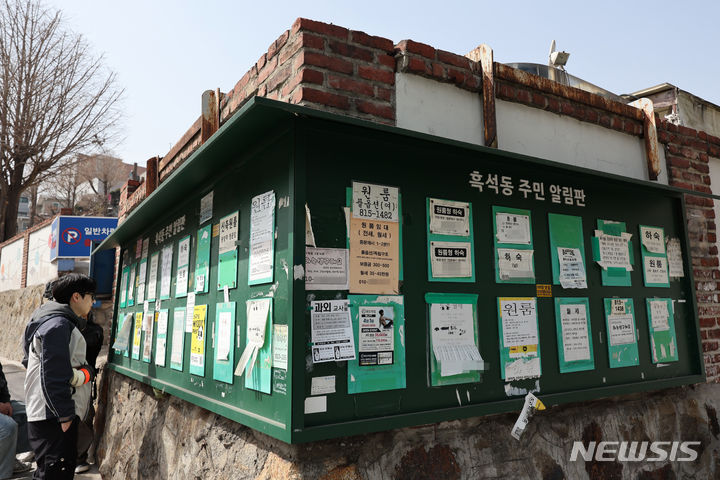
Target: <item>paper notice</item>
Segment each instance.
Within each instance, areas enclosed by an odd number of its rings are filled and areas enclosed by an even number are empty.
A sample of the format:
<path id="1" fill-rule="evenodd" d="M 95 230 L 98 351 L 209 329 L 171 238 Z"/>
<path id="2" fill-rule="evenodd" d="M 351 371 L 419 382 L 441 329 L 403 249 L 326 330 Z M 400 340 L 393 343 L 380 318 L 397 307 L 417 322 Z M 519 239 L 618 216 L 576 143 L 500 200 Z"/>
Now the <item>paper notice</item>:
<path id="1" fill-rule="evenodd" d="M 147 268 L 147 262 L 145 261 L 141 261 L 139 265 L 139 284 L 143 284 L 146 282 Z M 139 299 L 139 303 L 143 302 Z"/>
<path id="2" fill-rule="evenodd" d="M 305 284 L 307 290 L 348 290 L 349 286 L 349 271 L 348 267 L 349 253 L 347 249 L 306 247 Z"/>
<path id="3" fill-rule="evenodd" d="M 170 296 L 173 250 L 173 245 L 171 244 L 162 249 L 161 281 L 160 292 L 160 297 L 167 298 Z"/>
<path id="4" fill-rule="evenodd" d="M 274 228 L 275 194 L 273 190 L 252 198 L 251 206 L 251 218 L 249 264 L 249 280 L 250 284 L 261 282 L 272 282 L 274 259 Z"/>
<path id="5" fill-rule="evenodd" d="M 545 407 L 541 401 L 535 397 L 532 393 L 528 393 L 525 398 L 525 402 L 522 410 L 517 420 L 512 429 L 511 434 L 515 439 L 519 440 L 535 410 L 544 410 Z"/>
<path id="6" fill-rule="evenodd" d="M 684 272 L 682 252 L 680 242 L 678 238 L 669 238 L 667 244 L 667 259 L 669 267 L 669 277 L 676 278 L 684 277 Z"/>
<path id="7" fill-rule="evenodd" d="M 181 297 L 186 295 L 188 290 L 188 277 L 189 269 L 188 265 L 177 268 L 176 281 L 176 297 Z"/>
<path id="8" fill-rule="evenodd" d="M 670 329 L 669 322 L 669 314 L 666 300 L 651 300 L 650 302 L 652 328 L 655 332 L 662 331 L 667 331 Z"/>
<path id="9" fill-rule="evenodd" d="M 246 332 L 247 343 L 242 355 L 235 370 L 234 375 L 238 376 L 242 376 L 247 367 L 246 377 L 251 377 L 255 362 L 259 349 L 261 349 L 265 342 L 265 335 L 266 325 L 270 309 L 271 300 L 269 297 L 255 300 L 248 300 L 246 303 L 247 323 Z"/>
<path id="10" fill-rule="evenodd" d="M 497 248 L 498 258 L 498 263 L 499 277 L 503 280 L 508 280 L 518 278 L 534 278 L 533 257 L 533 250 L 527 250 L 505 249 Z"/>
<path id="11" fill-rule="evenodd" d="M 213 203 L 214 191 L 210 191 L 208 194 L 201 198 L 200 205 L 200 216 L 199 225 L 201 225 L 212 218 L 213 214 Z"/>
<path id="12" fill-rule="evenodd" d="M 611 315 L 624 315 L 626 312 L 626 304 L 624 299 L 612 299 L 611 310 Z"/>
<path id="13" fill-rule="evenodd" d="M 229 357 L 230 346 L 233 333 L 231 330 L 232 317 L 232 313 L 228 311 L 219 312 L 218 325 L 218 333 L 216 355 L 216 361 L 227 361 Z"/>
<path id="14" fill-rule="evenodd" d="M 517 244 L 530 245 L 531 241 L 530 224 L 530 216 L 499 212 L 496 215 L 496 235 L 498 243 Z"/>
<path id="15" fill-rule="evenodd" d="M 473 370 L 483 370 L 484 362 L 475 343 L 475 334 L 472 304 L 431 304 L 430 311 L 431 336 L 434 355 L 440 366 L 441 376 L 450 376 Z"/>
<path id="16" fill-rule="evenodd" d="M 586 304 L 562 304 L 560 308 L 564 359 L 566 362 L 586 360 L 590 359 L 589 337 L 587 323 Z"/>
<path id="17" fill-rule="evenodd" d="M 471 244 L 468 242 L 444 242 L 432 241 L 430 245 L 431 267 L 432 276 L 435 278 L 468 278 L 472 276 L 472 261 Z"/>
<path id="18" fill-rule="evenodd" d="M 649 252 L 656 253 L 665 254 L 665 245 L 664 232 L 662 228 L 640 226 L 641 242 Z"/>
<path id="19" fill-rule="evenodd" d="M 120 331 L 116 335 L 115 341 L 112 348 L 118 351 L 124 351 L 128 349 L 129 344 L 130 334 L 132 330 L 133 324 L 133 313 L 127 313 L 124 317 Z"/>
<path id="20" fill-rule="evenodd" d="M 571 248 L 557 247 L 559 265 L 560 269 L 559 278 L 560 283 L 563 288 L 587 288 L 586 274 L 585 269 L 584 262 L 579 248 Z"/>
<path id="21" fill-rule="evenodd" d="M 394 308 L 390 306 L 359 306 L 359 313 L 358 336 L 359 366 L 390 365 L 394 363 Z"/>
<path id="22" fill-rule="evenodd" d="M 536 299 L 532 297 L 528 298 L 500 298 L 500 305 L 502 324 L 503 347 L 507 348 L 511 347 L 536 346 L 539 342 L 537 326 Z M 532 350 L 529 350 L 530 354 L 532 354 Z M 534 352 L 537 353 L 536 347 Z"/>
<path id="23" fill-rule="evenodd" d="M 315 397 L 306 397 L 304 404 L 304 414 L 322 413 L 327 411 L 327 396 L 317 396 Z"/>
<path id="24" fill-rule="evenodd" d="M 348 300 L 328 300 L 324 301 L 314 301 L 311 305 L 311 334 L 313 363 L 320 363 L 332 361 L 340 361 L 356 359 L 355 348 L 348 304 Z"/>
<path id="25" fill-rule="evenodd" d="M 184 341 L 185 309 L 176 309 L 174 312 L 171 346 L 171 364 L 182 366 L 183 351 L 184 345 Z"/>
<path id="26" fill-rule="evenodd" d="M 192 333 L 193 323 L 194 309 L 196 300 L 196 296 L 194 292 L 190 292 L 187 296 L 186 304 L 185 333 Z"/>
<path id="27" fill-rule="evenodd" d="M 386 221 L 375 221 L 363 219 L 352 218 L 350 224 L 349 254 L 350 258 L 350 292 L 355 293 L 380 294 L 399 294 L 399 223 Z"/>
<path id="28" fill-rule="evenodd" d="M 311 383 L 311 395 L 322 395 L 326 394 L 335 393 L 335 375 L 327 376 L 313 377 Z"/>
<path id="29" fill-rule="evenodd" d="M 378 220 L 397 223 L 399 218 L 399 190 L 393 187 L 357 182 L 352 182 L 352 217 L 356 219 Z"/>
<path id="30" fill-rule="evenodd" d="M 143 346 L 143 361 L 147 362 L 151 362 L 152 349 L 153 337 L 154 315 L 154 311 L 149 313 L 145 314 L 144 318 L 145 318 L 144 322 L 148 325 L 146 330 Z"/>
<path id="31" fill-rule="evenodd" d="M 288 325 L 274 324 L 273 327 L 273 339 L 272 346 L 273 362 L 272 367 L 278 369 L 287 370 L 288 366 Z"/>
<path id="32" fill-rule="evenodd" d="M 311 216 L 309 208 L 307 204 L 305 204 L 306 220 L 306 246 L 316 247 L 316 244 L 312 227 Z"/>
<path id="33" fill-rule="evenodd" d="M 136 269 L 134 265 L 130 269 L 129 277 L 128 294 L 128 302 L 131 306 L 134 302 L 135 296 L 135 288 L 137 280 L 136 273 Z"/>
<path id="34" fill-rule="evenodd" d="M 142 243 L 142 258 L 147 258 L 149 253 L 149 238 L 145 238 Z"/>
<path id="35" fill-rule="evenodd" d="M 520 380 L 530 378 L 535 378 L 541 376 L 541 366 L 540 357 L 536 356 L 528 357 L 524 357 L 518 358 L 505 364 L 505 382 Z"/>
<path id="36" fill-rule="evenodd" d="M 178 244 L 178 259 L 177 266 L 185 266 L 189 264 L 190 256 L 190 249 L 191 237 L 188 236 L 180 241 Z"/>
<path id="37" fill-rule="evenodd" d="M 469 216 L 470 212 L 469 203 L 444 200 L 429 198 L 429 205 L 430 224 L 429 225 L 430 233 L 435 234 L 462 236 L 466 237 L 470 235 L 470 227 Z"/>
<path id="38" fill-rule="evenodd" d="M 622 268 L 628 271 L 632 271 L 630 259 L 629 242 L 632 236 L 631 234 L 624 232 L 620 236 L 604 234 L 601 230 L 596 230 L 595 235 L 598 240 L 600 261 L 599 259 L 598 263 L 603 269 L 612 268 Z"/>
<path id="39" fill-rule="evenodd" d="M 198 367 L 204 367 L 206 334 L 206 317 L 207 305 L 195 305 L 193 312 L 193 318 L 191 342 L 190 357 L 190 365 Z"/>
<path id="40" fill-rule="evenodd" d="M 159 366 L 165 366 L 167 333 L 168 315 L 167 309 L 162 311 L 158 312 L 158 319 L 157 321 L 158 325 L 156 345 L 156 351 L 155 364 Z"/>
<path id="41" fill-rule="evenodd" d="M 120 301 L 121 305 L 126 303 L 127 291 L 129 272 L 123 272 L 122 275 L 121 279 L 120 294 Z"/>
<path id="42" fill-rule="evenodd" d="M 141 345 L 141 341 L 143 318 L 143 313 L 138 311 L 135 315 L 135 319 L 133 340 L 132 353 L 132 357 L 136 359 L 139 357 Z"/>
<path id="43" fill-rule="evenodd" d="M 157 274 L 158 272 L 158 262 L 160 257 L 159 254 L 155 253 L 150 258 L 149 276 L 148 283 L 146 291 L 147 295 L 147 299 L 151 300 L 155 300 L 156 298 Z"/>
<path id="44" fill-rule="evenodd" d="M 239 214 L 237 211 L 220 219 L 219 226 L 219 254 L 221 254 L 235 250 L 238 239 L 238 220 Z"/>
<path id="45" fill-rule="evenodd" d="M 622 315 L 608 315 L 608 332 L 609 342 L 611 346 L 630 344 L 635 343 L 635 334 L 634 323 L 632 314 L 626 314 Z"/>
<path id="46" fill-rule="evenodd" d="M 646 283 L 659 284 L 665 284 L 669 282 L 668 274 L 667 261 L 665 257 L 660 257 L 644 256 L 644 263 L 645 279 Z"/>

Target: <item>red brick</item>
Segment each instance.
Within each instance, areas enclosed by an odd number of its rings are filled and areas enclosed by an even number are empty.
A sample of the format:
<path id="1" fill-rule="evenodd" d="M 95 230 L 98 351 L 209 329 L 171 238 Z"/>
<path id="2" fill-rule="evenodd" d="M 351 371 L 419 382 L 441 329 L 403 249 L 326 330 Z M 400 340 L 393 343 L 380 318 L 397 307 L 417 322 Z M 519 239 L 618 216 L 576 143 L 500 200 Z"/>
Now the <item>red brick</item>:
<path id="1" fill-rule="evenodd" d="M 697 171 L 705 174 L 709 173 L 709 165 L 704 163 L 698 162 L 691 162 L 690 165 L 693 169 Z"/>
<path id="2" fill-rule="evenodd" d="M 303 32 L 300 34 L 299 38 L 301 46 L 305 48 L 310 48 L 314 49 L 323 50 L 325 46 L 325 40 L 323 37 Z"/>
<path id="3" fill-rule="evenodd" d="M 693 190 L 705 193 L 710 194 L 714 193 L 710 190 L 712 189 L 705 185 L 693 185 Z"/>
<path id="4" fill-rule="evenodd" d="M 370 47 L 383 50 L 387 52 L 394 52 L 394 43 L 390 40 L 386 38 L 375 36 L 371 36 L 361 31 L 350 31 L 350 38 L 353 43 L 356 43 Z"/>
<path id="5" fill-rule="evenodd" d="M 374 57 L 373 52 L 365 48 L 355 46 L 347 43 L 334 40 L 329 40 L 329 49 L 334 53 L 347 57 L 369 62 L 373 61 Z"/>
<path id="6" fill-rule="evenodd" d="M 585 114 L 584 117 L 585 121 L 593 123 L 597 123 L 599 116 L 596 110 L 590 108 L 585 110 Z"/>
<path id="7" fill-rule="evenodd" d="M 669 135 L 667 131 L 661 130 L 658 127 L 658 133 L 657 131 L 658 137 L 658 141 L 661 143 L 667 143 L 669 139 Z"/>
<path id="8" fill-rule="evenodd" d="M 414 73 L 422 75 L 430 75 L 431 73 L 430 67 L 427 65 L 425 61 L 420 58 L 414 57 L 409 57 L 406 70 L 411 73 Z"/>
<path id="9" fill-rule="evenodd" d="M 700 262 L 702 266 L 706 266 L 717 267 L 718 265 L 718 258 L 716 257 L 704 257 L 700 259 Z M 713 242 L 716 240 L 710 240 L 711 236 L 714 237 L 714 234 L 708 234 L 708 240 Z"/>
<path id="10" fill-rule="evenodd" d="M 689 142 L 689 146 L 701 152 L 703 152 L 707 151 L 708 146 L 707 142 L 698 140 L 691 140 L 693 141 Z"/>
<path id="11" fill-rule="evenodd" d="M 698 131 L 698 138 L 700 138 L 702 140 L 707 140 L 708 138 L 708 136 L 706 132 L 702 131 Z"/>
<path id="12" fill-rule="evenodd" d="M 411 40 L 402 40 L 397 46 L 398 50 L 420 55 L 434 61 L 436 50 L 432 46 Z"/>
<path id="13" fill-rule="evenodd" d="M 271 58 L 275 56 L 280 49 L 286 44 L 289 37 L 289 30 L 286 30 L 282 35 L 271 44 L 268 50 L 267 54 L 267 58 Z"/>
<path id="14" fill-rule="evenodd" d="M 324 75 L 322 72 L 308 68 L 305 68 L 299 72 L 283 87 L 282 96 L 286 96 L 290 94 L 295 87 L 300 84 L 314 84 L 321 85 L 324 80 Z"/>
<path id="15" fill-rule="evenodd" d="M 687 127 L 683 126 L 679 126 L 678 129 L 679 133 L 683 134 L 684 135 L 692 137 L 696 137 L 697 135 L 697 130 Z"/>
<path id="16" fill-rule="evenodd" d="M 668 159 L 668 163 L 672 166 L 685 169 L 686 168 L 690 168 L 691 164 L 690 160 L 680 157 L 673 156 L 669 156 Z"/>
<path id="17" fill-rule="evenodd" d="M 278 86 L 285 82 L 290 76 L 291 70 L 289 66 L 280 69 L 276 69 L 272 75 L 268 79 L 266 84 L 267 90 L 271 92 L 275 90 Z"/>
<path id="18" fill-rule="evenodd" d="M 474 74 L 468 74 L 466 77 L 465 87 L 471 90 L 475 91 L 479 90 L 482 84 L 479 76 Z"/>
<path id="19" fill-rule="evenodd" d="M 720 145 L 720 137 L 708 134 L 707 135 L 707 141 L 713 144 Z"/>
<path id="20" fill-rule="evenodd" d="M 376 87 L 375 88 L 376 92 L 375 96 L 379 99 L 384 100 L 389 102 L 392 98 L 392 94 L 394 90 L 378 86 Z"/>
<path id="21" fill-rule="evenodd" d="M 611 128 L 612 120 L 610 116 L 605 114 L 601 114 L 599 124 L 607 128 Z"/>
<path id="22" fill-rule="evenodd" d="M 466 76 L 462 71 L 453 68 L 449 68 L 448 71 L 448 79 L 455 83 L 457 85 L 461 85 L 465 82 Z"/>
<path id="23" fill-rule="evenodd" d="M 701 328 L 711 328 L 716 326 L 717 325 L 716 318 L 714 317 L 700 317 L 699 319 L 699 323 Z"/>
<path id="24" fill-rule="evenodd" d="M 258 84 L 262 83 L 274 72 L 277 64 L 277 58 L 274 58 L 267 62 L 267 63 L 263 69 L 258 71 L 258 76 L 257 80 Z"/>
<path id="25" fill-rule="evenodd" d="M 265 53 L 259 58 L 255 65 L 256 69 L 259 71 L 265 66 L 267 59 L 267 54 Z"/>
<path id="26" fill-rule="evenodd" d="M 330 57 L 320 53 L 303 51 L 298 57 L 295 62 L 295 68 L 300 69 L 304 65 L 311 65 L 328 69 L 336 72 L 348 74 L 353 73 L 353 63 L 339 58 Z"/>
<path id="27" fill-rule="evenodd" d="M 457 67 L 470 70 L 470 66 L 469 59 L 466 57 L 442 50 L 437 50 L 437 59 L 442 62 Z"/>
<path id="28" fill-rule="evenodd" d="M 395 74 L 394 72 L 382 69 L 372 66 L 358 66 L 358 75 L 362 78 L 383 83 L 390 85 L 394 85 L 395 81 Z M 420 61 L 423 65 L 424 68 L 424 62 Z M 415 59 L 411 59 L 411 61 Z"/>
<path id="29" fill-rule="evenodd" d="M 702 178 L 699 174 L 690 172 L 689 171 L 686 171 L 682 172 L 682 178 L 691 182 L 696 183 L 702 183 Z"/>
<path id="30" fill-rule="evenodd" d="M 617 116 L 613 116 L 611 119 L 611 128 L 618 130 L 622 130 L 623 122 L 621 118 Z"/>
<path id="31" fill-rule="evenodd" d="M 708 330 L 708 338 L 711 338 L 716 339 L 720 338 L 720 328 L 718 328 L 714 329 Z"/>
<path id="32" fill-rule="evenodd" d="M 560 110 L 562 114 L 568 115 L 572 116 L 575 112 L 575 109 L 572 103 L 567 101 L 562 101 L 560 105 Z"/>
<path id="33" fill-rule="evenodd" d="M 558 113 L 560 110 L 560 103 L 556 98 L 552 97 L 548 97 L 547 102 L 547 109 L 550 111 Z"/>
<path id="34" fill-rule="evenodd" d="M 343 27 L 337 26 L 303 18 L 298 18 L 294 23 L 292 27 L 292 32 L 295 33 L 301 31 L 309 31 L 337 38 L 342 40 L 346 40 L 349 34 L 349 30 Z"/>
<path id="35" fill-rule="evenodd" d="M 296 92 L 292 99 L 292 103 L 308 102 L 322 104 L 340 109 L 347 110 L 350 108 L 350 102 L 348 98 L 344 96 L 319 90 L 312 88 L 301 86 Z"/>
<path id="36" fill-rule="evenodd" d="M 497 96 L 503 99 L 511 100 L 515 100 L 517 93 L 517 89 L 506 83 L 502 82 L 496 84 Z"/>
<path id="37" fill-rule="evenodd" d="M 706 185 L 710 185 L 711 183 L 711 179 L 709 175 L 703 175 L 701 176 L 702 182 Z"/>
<path id="38" fill-rule="evenodd" d="M 377 54 L 376 58 L 378 63 L 393 70 L 394 71 L 396 67 L 396 61 L 394 56 L 385 54 Z"/>
<path id="39" fill-rule="evenodd" d="M 545 95 L 538 93 L 532 93 L 532 103 L 538 107 L 544 109 L 546 104 L 546 99 Z"/>
<path id="40" fill-rule="evenodd" d="M 628 133 L 631 134 L 636 134 L 636 128 L 635 130 L 636 125 L 635 123 L 631 121 L 626 119 L 623 123 L 623 130 Z"/>
<path id="41" fill-rule="evenodd" d="M 332 75 L 328 75 L 328 85 L 333 88 L 372 97 L 374 94 L 374 89 L 371 84 L 361 81 L 354 80 L 350 78 Z"/>
<path id="42" fill-rule="evenodd" d="M 293 57 L 301 49 L 309 49 L 324 50 L 325 38 L 312 34 L 303 32 L 292 37 L 287 45 L 282 50 L 279 55 L 278 64 L 282 65 L 289 59 Z"/>
<path id="43" fill-rule="evenodd" d="M 671 185 L 679 188 L 683 188 L 688 190 L 692 190 L 692 185 L 682 181 L 674 179 L 671 179 L 670 182 Z"/>
<path id="44" fill-rule="evenodd" d="M 432 62 L 432 76 L 440 80 L 445 80 L 446 76 L 446 72 L 445 67 L 441 64 L 437 62 Z"/>
<path id="45" fill-rule="evenodd" d="M 394 110 L 391 106 L 372 103 L 372 102 L 358 100 L 355 102 L 358 111 L 362 113 L 385 118 L 391 120 L 395 118 L 395 114 Z"/>

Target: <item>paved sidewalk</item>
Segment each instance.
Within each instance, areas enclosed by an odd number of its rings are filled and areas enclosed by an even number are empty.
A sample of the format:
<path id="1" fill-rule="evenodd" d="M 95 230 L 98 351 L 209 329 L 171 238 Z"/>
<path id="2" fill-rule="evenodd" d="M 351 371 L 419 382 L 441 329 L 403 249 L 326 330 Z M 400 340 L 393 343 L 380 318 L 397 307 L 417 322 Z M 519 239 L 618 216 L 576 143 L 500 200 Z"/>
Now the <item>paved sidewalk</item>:
<path id="1" fill-rule="evenodd" d="M 11 398 L 14 400 L 24 401 L 24 387 L 25 369 L 21 363 L 2 358 L 0 358 L 0 363 L 2 363 L 3 371 L 7 380 Z M 99 480 L 102 478 L 95 465 L 91 465 L 91 469 L 84 473 L 75 475 L 75 479 L 82 480 Z M 10 478 L 17 479 L 32 479 L 32 471 L 25 474 L 18 475 Z"/>

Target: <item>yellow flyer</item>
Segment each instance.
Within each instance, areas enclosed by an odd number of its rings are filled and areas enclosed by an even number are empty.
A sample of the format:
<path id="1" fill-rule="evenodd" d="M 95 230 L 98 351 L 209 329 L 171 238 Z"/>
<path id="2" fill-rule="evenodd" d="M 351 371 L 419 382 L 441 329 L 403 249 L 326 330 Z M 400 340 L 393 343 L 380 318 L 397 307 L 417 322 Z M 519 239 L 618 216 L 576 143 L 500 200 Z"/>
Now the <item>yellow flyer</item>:
<path id="1" fill-rule="evenodd" d="M 193 319 L 190 356 L 190 373 L 198 375 L 204 375 L 205 344 L 206 338 L 206 317 L 207 305 L 195 305 L 193 312 Z"/>
<path id="2" fill-rule="evenodd" d="M 134 359 L 139 359 L 141 342 L 141 338 L 143 318 L 143 312 L 137 312 L 135 315 L 134 334 L 133 338 L 132 357 Z"/>

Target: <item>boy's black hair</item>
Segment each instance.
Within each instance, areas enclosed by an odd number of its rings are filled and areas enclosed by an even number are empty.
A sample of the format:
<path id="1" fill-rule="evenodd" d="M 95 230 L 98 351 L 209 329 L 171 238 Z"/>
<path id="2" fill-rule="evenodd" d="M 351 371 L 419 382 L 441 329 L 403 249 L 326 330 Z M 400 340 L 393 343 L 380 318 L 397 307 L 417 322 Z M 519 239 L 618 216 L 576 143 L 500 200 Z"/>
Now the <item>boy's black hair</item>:
<path id="1" fill-rule="evenodd" d="M 77 292 L 81 294 L 95 293 L 96 289 L 96 281 L 92 278 L 86 275 L 77 273 L 71 273 L 61 277 L 55 281 L 52 290 L 52 294 L 56 302 L 63 304 L 68 304 L 73 293 Z"/>
<path id="2" fill-rule="evenodd" d="M 53 296 L 52 291 L 54 286 L 58 279 L 56 278 L 46 283 L 45 290 L 43 294 L 43 299 L 52 300 Z"/>

